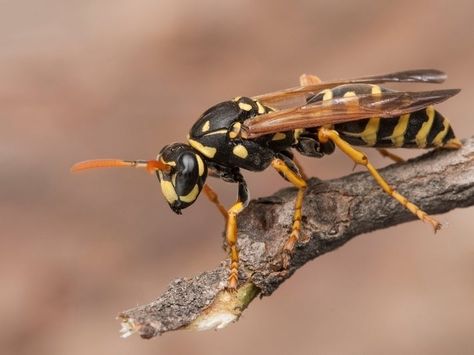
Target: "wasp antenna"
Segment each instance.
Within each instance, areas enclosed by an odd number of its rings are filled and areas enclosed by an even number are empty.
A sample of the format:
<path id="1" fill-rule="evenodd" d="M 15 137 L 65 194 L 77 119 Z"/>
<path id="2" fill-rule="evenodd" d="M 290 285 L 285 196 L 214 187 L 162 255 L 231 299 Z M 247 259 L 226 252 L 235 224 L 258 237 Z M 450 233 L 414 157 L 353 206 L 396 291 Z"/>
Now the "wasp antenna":
<path id="1" fill-rule="evenodd" d="M 90 160 L 84 161 L 74 164 L 71 168 L 71 172 L 77 172 L 79 171 L 97 168 L 126 167 L 140 168 L 144 168 L 150 172 L 157 170 L 169 170 L 170 166 L 161 161 L 153 160 L 146 161 L 144 160 L 132 160 L 132 161 L 116 159 L 97 159 L 95 160 Z"/>
<path id="2" fill-rule="evenodd" d="M 140 162 L 146 164 L 146 166 L 144 166 L 149 173 L 152 173 L 157 170 L 163 171 L 167 171 L 171 170 L 171 165 L 167 164 L 160 160 L 149 160 L 145 162 Z"/>

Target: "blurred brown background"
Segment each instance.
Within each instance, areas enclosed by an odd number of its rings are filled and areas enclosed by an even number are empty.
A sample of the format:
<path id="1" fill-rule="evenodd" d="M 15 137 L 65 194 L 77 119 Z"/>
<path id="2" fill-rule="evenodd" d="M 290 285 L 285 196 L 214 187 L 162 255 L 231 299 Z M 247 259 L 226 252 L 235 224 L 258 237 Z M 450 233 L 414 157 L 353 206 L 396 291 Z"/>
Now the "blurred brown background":
<path id="1" fill-rule="evenodd" d="M 474 10 L 473 1 L 232 1 L 155 1 L 148 0 L 0 1 L 0 268 L 0 313 L 2 321 L 0 344 L 3 354 L 161 354 L 166 353 L 227 354 L 257 353 L 288 354 L 468 354 L 474 352 L 474 270 L 473 209 L 457 210 L 439 217 L 446 227 L 435 237 L 429 226 L 416 221 L 355 239 L 342 248 L 307 265 L 271 297 L 255 301 L 239 322 L 219 332 L 176 332 L 147 342 L 135 335 L 124 340 L 118 337 L 119 324 L 114 318 L 118 312 L 153 299 L 163 291 L 171 279 L 214 267 L 225 255 L 221 247 L 222 219 L 204 197 L 180 216 L 174 215 L 161 197 L 156 179 L 134 170 L 95 171 L 71 176 L 68 168 L 76 161 L 97 157 L 152 158 L 166 143 L 183 140 L 193 122 L 208 106 L 236 95 L 253 95 L 295 85 L 301 72 L 319 74 L 324 80 L 418 68 L 438 68 L 450 73 L 446 87 L 462 87 L 462 93 L 441 106 L 462 138 L 473 134 Z M 323 160 L 303 159 L 309 173 L 326 179 L 351 173 L 352 163 L 339 153 Z M 272 171 L 257 174 L 246 173 L 253 196 L 262 196 L 288 185 Z M 236 193 L 234 185 L 213 182 L 225 202 L 230 203 Z M 368 151 L 377 166 L 385 165 L 389 162 Z M 405 158 L 420 153 L 403 151 Z"/>

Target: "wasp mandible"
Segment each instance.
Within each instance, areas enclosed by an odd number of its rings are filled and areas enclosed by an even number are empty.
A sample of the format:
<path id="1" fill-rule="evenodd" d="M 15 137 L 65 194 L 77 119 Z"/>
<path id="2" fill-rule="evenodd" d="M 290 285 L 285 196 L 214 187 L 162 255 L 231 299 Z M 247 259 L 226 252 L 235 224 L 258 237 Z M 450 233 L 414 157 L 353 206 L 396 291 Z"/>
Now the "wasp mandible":
<path id="1" fill-rule="evenodd" d="M 291 150 L 295 150 L 303 155 L 320 158 L 339 148 L 357 164 L 364 166 L 383 190 L 420 219 L 431 224 L 436 232 L 442 225 L 403 196 L 388 184 L 369 161 L 365 154 L 357 150 L 353 146 L 377 147 L 383 154 L 399 160 L 396 156 L 388 152 L 384 148 L 443 148 L 456 149 L 461 147 L 461 143 L 455 136 L 448 120 L 432 107 L 458 93 L 458 89 L 412 92 L 391 90 L 377 85 L 386 82 L 423 83 L 442 83 L 447 76 L 439 70 L 424 69 L 398 72 L 390 74 L 324 82 L 312 75 L 301 75 L 300 86 L 254 97 L 239 97 L 218 104 L 206 110 L 193 125 L 187 137 L 187 143 L 175 143 L 165 146 L 154 160 L 122 160 L 114 159 L 90 160 L 74 164 L 72 171 L 103 167 L 138 167 L 156 173 L 164 196 L 173 211 L 180 214 L 181 210 L 192 205 L 202 191 L 215 204 L 226 220 L 226 236 L 230 257 L 230 273 L 228 279 L 228 290 L 235 290 L 238 285 L 239 254 L 237 246 L 237 215 L 248 205 L 249 196 L 246 182 L 240 170 L 262 171 L 271 165 L 283 177 L 299 189 L 296 196 L 291 232 L 283 248 L 284 266 L 288 267 L 291 255 L 300 236 L 303 200 L 307 178 Z M 206 182 L 207 175 L 238 184 L 238 199 L 228 210 L 221 204 L 217 195 Z"/>

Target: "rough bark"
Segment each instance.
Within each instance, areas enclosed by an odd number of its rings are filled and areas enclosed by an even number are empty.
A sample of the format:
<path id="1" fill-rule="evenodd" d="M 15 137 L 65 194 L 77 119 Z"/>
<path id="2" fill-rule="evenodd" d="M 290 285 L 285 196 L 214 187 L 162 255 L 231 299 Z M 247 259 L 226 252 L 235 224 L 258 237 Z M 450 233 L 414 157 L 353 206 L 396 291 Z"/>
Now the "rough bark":
<path id="1" fill-rule="evenodd" d="M 146 305 L 135 307 L 120 314 L 123 337 L 137 332 L 144 338 L 150 338 L 168 331 L 180 329 L 207 329 L 223 327 L 236 319 L 257 294 L 268 296 L 305 263 L 344 244 L 353 237 L 375 230 L 385 228 L 416 219 L 396 201 L 384 193 L 367 172 L 359 172 L 335 180 L 323 181 L 314 178 L 310 179 L 304 202 L 302 237 L 297 246 L 288 270 L 282 270 L 281 249 L 286 240 L 291 224 L 294 200 L 296 192 L 295 188 L 286 188 L 271 196 L 254 200 L 239 217 L 239 246 L 241 258 L 240 283 L 237 292 L 229 293 L 225 290 L 227 274 L 227 261 L 223 261 L 219 267 L 191 278 L 183 278 L 173 281 L 163 295 Z M 401 193 L 430 214 L 440 214 L 456 208 L 474 205 L 474 138 L 469 138 L 460 150 L 445 150 L 433 151 L 403 163 L 393 164 L 380 170 L 383 177 Z"/>

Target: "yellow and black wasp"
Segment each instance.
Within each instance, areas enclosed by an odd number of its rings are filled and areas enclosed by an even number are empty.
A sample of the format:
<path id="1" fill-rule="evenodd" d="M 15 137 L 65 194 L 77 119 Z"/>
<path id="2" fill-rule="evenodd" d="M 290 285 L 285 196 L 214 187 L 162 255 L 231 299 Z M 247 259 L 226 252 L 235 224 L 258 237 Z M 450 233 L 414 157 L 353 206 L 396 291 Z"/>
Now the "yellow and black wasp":
<path id="1" fill-rule="evenodd" d="M 112 159 L 84 161 L 73 165 L 73 171 L 102 167 L 140 167 L 156 173 L 164 196 L 173 211 L 180 214 L 181 210 L 193 204 L 202 190 L 226 218 L 226 238 L 230 255 L 229 289 L 236 289 L 238 282 L 239 254 L 237 246 L 237 215 L 248 205 L 249 197 L 246 181 L 239 170 L 262 171 L 271 165 L 282 176 L 298 188 L 292 225 L 292 231 L 283 248 L 286 266 L 300 234 L 303 198 L 306 187 L 306 177 L 291 150 L 295 149 L 303 155 L 320 158 L 331 153 L 338 147 L 356 163 L 365 166 L 383 190 L 420 219 L 431 224 L 436 232 L 441 224 L 396 191 L 383 179 L 364 154 L 352 146 L 362 146 L 382 148 L 459 148 L 462 144 L 455 136 L 448 120 L 435 110 L 432 105 L 439 103 L 458 93 L 458 89 L 415 92 L 395 91 L 376 85 L 387 82 L 403 82 L 442 83 L 447 76 L 438 70 L 412 70 L 382 75 L 327 82 L 322 82 L 314 75 L 301 75 L 300 86 L 255 97 L 240 97 L 217 104 L 205 111 L 192 127 L 187 137 L 187 143 L 175 143 L 165 146 L 154 160 L 122 160 Z M 216 194 L 206 182 L 207 174 L 238 185 L 238 200 L 228 209 L 223 207 Z M 383 150 L 383 154 L 397 157 Z"/>

